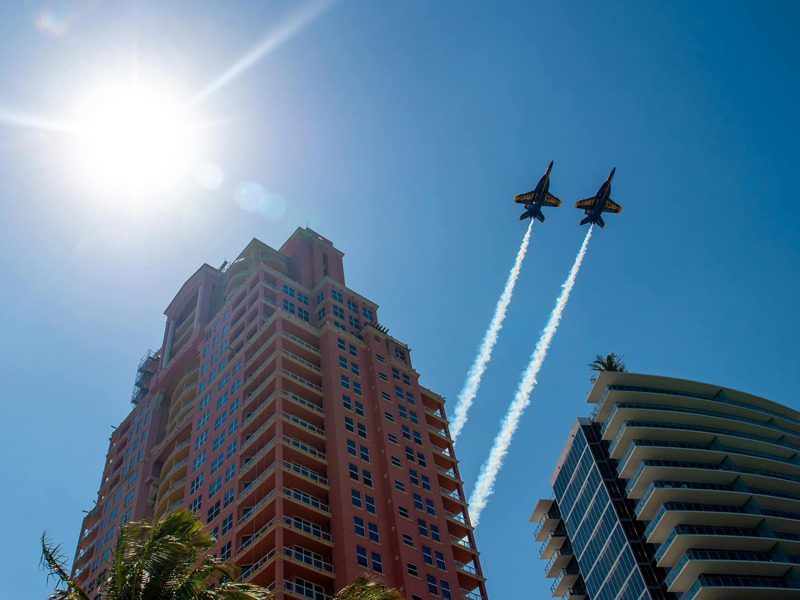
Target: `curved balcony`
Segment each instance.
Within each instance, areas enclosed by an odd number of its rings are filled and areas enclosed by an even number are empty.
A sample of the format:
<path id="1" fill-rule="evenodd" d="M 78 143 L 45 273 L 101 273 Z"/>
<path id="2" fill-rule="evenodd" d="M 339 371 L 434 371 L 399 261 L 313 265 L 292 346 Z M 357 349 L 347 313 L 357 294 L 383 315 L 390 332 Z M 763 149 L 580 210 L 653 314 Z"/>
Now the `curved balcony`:
<path id="1" fill-rule="evenodd" d="M 723 548 L 728 551 L 757 552 L 768 553 L 779 543 L 788 554 L 800 554 L 800 534 L 786 533 L 736 527 L 697 525 L 678 525 L 670 534 L 654 555 L 659 567 L 675 567 L 683 556 L 690 550 L 717 550 Z"/>
<path id="2" fill-rule="evenodd" d="M 186 474 L 186 469 L 188 462 L 188 457 L 177 461 L 161 476 L 159 485 L 168 488 L 178 479 L 183 478 Z"/>
<path id="3" fill-rule="evenodd" d="M 711 573 L 718 575 L 741 575 L 746 574 L 752 577 L 761 577 L 780 578 L 791 569 L 800 563 L 800 558 L 787 556 L 781 556 L 764 552 L 717 550 L 689 550 L 671 570 L 665 581 L 668 591 L 675 593 L 686 592 L 702 574 Z"/>
<path id="4" fill-rule="evenodd" d="M 283 556 L 286 560 L 284 567 L 287 576 L 293 576 L 296 574 L 304 578 L 324 576 L 334 578 L 334 571 L 332 563 L 324 558 L 317 557 L 315 552 L 312 552 L 301 546 L 296 546 L 293 548 L 286 546 L 283 549 Z"/>
<path id="5" fill-rule="evenodd" d="M 731 575 L 702 575 L 692 587 L 686 593 L 681 596 L 681 600 L 751 600 L 755 598 L 767 598 L 771 600 L 796 600 L 800 595 L 800 583 L 782 578 L 755 577 Z"/>
<path id="6" fill-rule="evenodd" d="M 185 477 L 174 483 L 162 493 L 160 491 L 154 507 L 154 520 L 157 520 L 169 511 L 161 511 L 165 507 L 177 504 L 182 504 L 185 491 Z"/>

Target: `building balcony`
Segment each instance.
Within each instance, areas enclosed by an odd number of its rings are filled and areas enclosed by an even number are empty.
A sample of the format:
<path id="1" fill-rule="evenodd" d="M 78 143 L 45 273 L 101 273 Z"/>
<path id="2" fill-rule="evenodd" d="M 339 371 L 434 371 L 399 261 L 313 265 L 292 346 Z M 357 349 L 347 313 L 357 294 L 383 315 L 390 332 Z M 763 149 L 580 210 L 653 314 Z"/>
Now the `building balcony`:
<path id="1" fill-rule="evenodd" d="M 575 561 L 572 561 L 570 565 L 559 572 L 550 589 L 553 597 L 563 597 L 571 587 L 575 585 L 581 574 Z"/>
<path id="2" fill-rule="evenodd" d="M 159 494 L 153 510 L 154 517 L 157 519 L 164 514 L 166 514 L 166 511 L 162 512 L 163 508 L 170 506 L 176 502 L 182 502 L 185 491 L 185 476 L 174 483 L 162 493 Z"/>
<path id="3" fill-rule="evenodd" d="M 283 349 L 282 352 L 283 356 L 288 358 L 292 361 L 299 367 L 301 371 L 306 370 L 309 372 L 309 376 L 312 377 L 318 376 L 322 372 L 320 366 L 294 353 L 287 349 Z"/>
<path id="4" fill-rule="evenodd" d="M 574 557 L 574 553 L 569 542 L 566 542 L 561 548 L 554 551 L 550 559 L 545 566 L 545 572 L 547 577 L 550 578 L 556 577 L 561 570 L 566 568 Z"/>
<path id="5" fill-rule="evenodd" d="M 452 468 L 447 469 L 436 465 L 436 470 L 441 479 L 443 477 L 449 480 L 450 484 L 454 483 L 459 484 L 463 483 Z"/>
<path id="6" fill-rule="evenodd" d="M 297 546 L 293 548 L 284 545 L 283 552 L 283 557 L 294 566 L 300 568 L 290 569 L 289 565 L 284 566 L 285 572 L 293 571 L 306 577 L 323 575 L 332 578 L 334 577 L 334 571 L 332 563 L 327 560 L 320 558 L 313 552 L 309 551 L 303 547 Z"/>
<path id="7" fill-rule="evenodd" d="M 566 531 L 562 524 L 553 531 L 546 537 L 539 550 L 541 559 L 549 560 L 555 551 L 562 547 L 567 538 Z"/>
<path id="8" fill-rule="evenodd" d="M 751 600 L 755 598 L 767 598 L 771 600 L 796 600 L 800 595 L 800 582 L 779 578 L 726 575 L 702 575 L 690 589 L 681 596 L 679 600 Z"/>
<path id="9" fill-rule="evenodd" d="M 722 550 L 689 550 L 671 570 L 665 581 L 669 592 L 679 593 L 688 591 L 701 575 L 708 573 L 712 573 L 716 575 L 739 575 L 746 574 L 751 577 L 759 577 L 780 578 L 791 569 L 797 567 L 800 562 L 800 558 L 772 554 L 768 552 L 736 551 Z"/>
<path id="10" fill-rule="evenodd" d="M 168 469 L 166 473 L 161 476 L 160 481 L 160 486 L 170 487 L 172 483 L 178 479 L 185 477 L 186 472 L 186 468 L 188 461 L 188 457 L 176 462 Z"/>
<path id="11" fill-rule="evenodd" d="M 284 515 L 282 518 L 282 525 L 285 531 L 283 535 L 284 543 L 292 545 L 299 544 L 317 553 L 329 553 L 333 548 L 333 544 L 331 535 L 327 530 L 329 523 L 326 519 L 324 527 L 323 525 L 305 520 L 295 516 Z"/>
<path id="12" fill-rule="evenodd" d="M 286 579 L 284 579 L 282 588 L 277 590 L 292 598 L 299 600 L 332 600 L 332 595 L 317 588 L 328 589 L 324 587 L 312 584 L 303 580 L 297 582 Z"/>
<path id="13" fill-rule="evenodd" d="M 695 525 L 678 525 L 656 551 L 655 558 L 658 566 L 674 568 L 689 550 L 714 550 L 722 548 L 729 551 L 770 552 L 777 543 L 790 555 L 800 555 L 800 534 L 796 534 L 734 527 Z"/>
<path id="14" fill-rule="evenodd" d="M 282 374 L 288 378 L 286 389 L 294 393 L 301 394 L 305 391 L 310 390 L 317 393 L 318 396 L 321 400 L 322 394 L 321 380 L 315 383 L 287 369 L 283 369 Z M 300 385 L 299 390 L 295 389 L 292 389 L 292 382 Z"/>
<path id="15" fill-rule="evenodd" d="M 467 590 L 462 588 L 460 590 L 462 600 L 486 600 L 486 597 L 482 594 L 480 589 Z"/>

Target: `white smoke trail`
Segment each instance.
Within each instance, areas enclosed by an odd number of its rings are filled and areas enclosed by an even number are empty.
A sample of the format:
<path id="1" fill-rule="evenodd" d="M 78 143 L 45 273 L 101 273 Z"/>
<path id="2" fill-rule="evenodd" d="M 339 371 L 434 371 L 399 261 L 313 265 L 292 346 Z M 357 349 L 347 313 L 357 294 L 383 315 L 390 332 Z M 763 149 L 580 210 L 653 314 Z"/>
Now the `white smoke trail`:
<path id="1" fill-rule="evenodd" d="M 505 287 L 497 304 L 491 321 L 482 341 L 478 354 L 467 375 L 463 388 L 458 397 L 458 402 L 454 410 L 454 419 L 450 426 L 450 432 L 454 444 L 467 421 L 468 412 L 472 405 L 480 384 L 482 376 L 491 357 L 492 351 L 503 323 L 521 267 L 524 258 L 528 247 L 533 225 L 532 218 L 518 252 L 515 262 L 509 274 Z"/>
<path id="2" fill-rule="evenodd" d="M 512 402 L 505 416 L 488 458 L 484 463 L 469 502 L 472 525 L 477 526 L 480 514 L 487 504 L 488 498 L 493 492 L 494 483 L 524 410 L 530 404 L 530 397 L 550 344 L 555 334 L 586 251 L 592 232 L 592 226 L 590 226 L 579 252 L 566 280 L 552 312 L 532 355 L 531 360 L 522 377 Z"/>

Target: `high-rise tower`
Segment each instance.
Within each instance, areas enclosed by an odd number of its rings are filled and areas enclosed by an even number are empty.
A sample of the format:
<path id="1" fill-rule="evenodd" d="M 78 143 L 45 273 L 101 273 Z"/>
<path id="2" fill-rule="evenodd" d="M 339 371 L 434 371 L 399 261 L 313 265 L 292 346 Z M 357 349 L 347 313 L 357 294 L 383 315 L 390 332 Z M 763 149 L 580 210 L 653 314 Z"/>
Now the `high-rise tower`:
<path id="1" fill-rule="evenodd" d="M 218 537 L 217 553 L 242 567 L 242 580 L 274 587 L 278 597 L 324 599 L 367 570 L 412 599 L 432 598 L 481 600 L 487 596 L 441 397 L 420 385 L 407 347 L 378 324 L 377 305 L 346 287 L 341 252 L 311 229 L 298 229 L 278 252 L 255 238 L 226 269 L 203 266 L 186 281 L 166 310 L 167 322 L 161 349 L 147 353 L 138 368 L 130 414 L 113 433 L 96 505 L 84 519 L 73 570 L 84 587 L 96 594 L 119 526 L 129 520 L 156 519 L 182 506 L 194 511 Z"/>
<path id="2" fill-rule="evenodd" d="M 587 400 L 596 405 L 591 419 L 578 419 L 552 477 L 554 498 L 539 501 L 532 517 L 549 577 L 554 577 L 553 596 L 574 600 L 718 600 L 764 598 L 783 600 L 800 598 L 800 413 L 788 407 L 738 391 L 685 380 L 625 373 L 601 373 Z"/>

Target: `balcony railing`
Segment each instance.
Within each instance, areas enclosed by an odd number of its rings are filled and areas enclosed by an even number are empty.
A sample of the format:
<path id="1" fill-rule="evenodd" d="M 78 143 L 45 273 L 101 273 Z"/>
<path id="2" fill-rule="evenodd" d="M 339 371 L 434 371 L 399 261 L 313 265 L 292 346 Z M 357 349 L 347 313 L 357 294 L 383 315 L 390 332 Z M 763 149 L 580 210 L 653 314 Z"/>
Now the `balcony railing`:
<path id="1" fill-rule="evenodd" d="M 284 375 L 318 392 L 322 393 L 322 388 L 315 384 L 284 368 L 282 371 Z"/>
<path id="2" fill-rule="evenodd" d="M 326 486 L 328 485 L 328 480 L 314 471 L 300 465 L 287 461 L 283 461 L 283 466 L 288 469 L 311 480 Z"/>
<path id="3" fill-rule="evenodd" d="M 314 371 L 320 374 L 321 370 L 320 367 L 285 349 L 281 352 L 286 356 L 304 365 Z"/>
<path id="4" fill-rule="evenodd" d="M 449 535 L 452 542 L 467 549 L 474 550 L 474 547 L 468 538 L 459 538 L 453 535 Z"/>
<path id="5" fill-rule="evenodd" d="M 283 494 L 291 498 L 299 501 L 319 510 L 330 512 L 329 505 L 317 498 L 307 493 L 300 490 L 295 490 L 284 486 L 283 490 Z"/>
<path id="6" fill-rule="evenodd" d="M 331 534 L 322 530 L 319 526 L 296 519 L 287 515 L 283 515 L 283 523 L 293 528 L 328 542 L 332 541 Z"/>
<path id="7" fill-rule="evenodd" d="M 295 550 L 289 547 L 284 546 L 283 551 L 284 555 L 307 564 L 317 569 L 331 573 L 333 573 L 333 565 L 330 563 L 319 559 L 309 554 Z"/>

